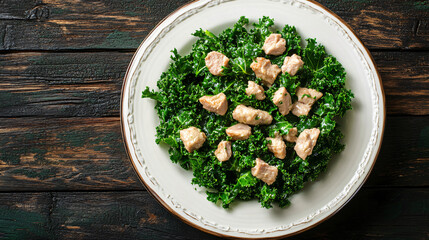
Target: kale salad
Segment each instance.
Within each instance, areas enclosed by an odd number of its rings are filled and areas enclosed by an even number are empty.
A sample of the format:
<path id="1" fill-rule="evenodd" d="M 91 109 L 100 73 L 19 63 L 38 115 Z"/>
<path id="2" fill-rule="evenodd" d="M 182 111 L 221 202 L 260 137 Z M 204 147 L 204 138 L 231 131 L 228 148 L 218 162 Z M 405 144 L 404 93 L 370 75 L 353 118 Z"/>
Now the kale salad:
<path id="1" fill-rule="evenodd" d="M 287 25 L 280 29 L 274 29 L 274 19 L 263 17 L 251 25 L 246 17 L 241 17 L 237 23 L 217 35 L 207 30 L 198 30 L 193 34 L 197 39 L 188 55 L 181 56 L 176 49 L 172 50 L 170 67 L 162 73 L 157 83 L 157 92 L 146 87 L 141 97 L 156 100 L 156 109 L 161 123 L 156 128 L 156 143 L 169 145 L 170 160 L 193 173 L 192 184 L 207 188 L 207 199 L 227 209 L 235 200 L 248 200 L 257 199 L 264 208 L 271 208 L 273 203 L 283 207 L 290 205 L 288 198 L 304 187 L 306 182 L 315 180 L 326 168 L 329 160 L 345 148 L 341 141 L 343 137 L 337 122 L 351 107 L 352 92 L 345 87 L 346 73 L 342 65 L 312 38 L 302 40 L 295 27 Z"/>

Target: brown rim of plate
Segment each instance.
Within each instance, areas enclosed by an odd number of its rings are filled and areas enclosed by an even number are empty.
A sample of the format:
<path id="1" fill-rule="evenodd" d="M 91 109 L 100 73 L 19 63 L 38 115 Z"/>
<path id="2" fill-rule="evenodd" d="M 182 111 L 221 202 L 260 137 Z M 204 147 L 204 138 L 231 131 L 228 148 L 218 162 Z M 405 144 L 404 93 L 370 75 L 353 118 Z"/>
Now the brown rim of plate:
<path id="1" fill-rule="evenodd" d="M 156 28 L 171 16 L 183 8 L 202 0 L 194 0 L 178 8 L 169 14 L 160 21 L 156 25 L 147 35 L 137 49 L 134 54 L 128 66 L 124 79 L 121 92 L 120 117 L 122 137 L 129 160 L 132 164 L 134 170 L 140 181 L 149 193 L 166 209 L 175 216 L 187 224 L 201 231 L 220 237 L 231 239 L 278 239 L 293 236 L 315 227 L 329 219 L 345 206 L 356 194 L 367 180 L 374 166 L 379 154 L 381 147 L 384 135 L 385 122 L 386 116 L 385 95 L 380 74 L 379 73 L 373 58 L 369 51 L 351 27 L 343 19 L 323 5 L 313 0 L 305 0 L 320 7 L 346 26 L 359 42 L 368 55 L 373 65 L 379 81 L 382 95 L 382 99 L 383 113 L 382 112 L 383 120 L 379 146 L 373 162 L 365 178 L 352 195 L 340 206 L 334 211 L 323 219 L 305 228 L 295 232 L 275 237 L 259 237 L 255 238 L 235 237 L 222 234 L 202 227 L 190 221 L 178 214 L 159 197 L 156 192 L 147 185 L 138 171 L 132 158 L 129 149 L 127 141 L 125 139 L 124 118 L 123 120 L 122 110 L 124 102 L 123 94 L 130 68 L 138 51 L 139 51 L 143 44 Z"/>

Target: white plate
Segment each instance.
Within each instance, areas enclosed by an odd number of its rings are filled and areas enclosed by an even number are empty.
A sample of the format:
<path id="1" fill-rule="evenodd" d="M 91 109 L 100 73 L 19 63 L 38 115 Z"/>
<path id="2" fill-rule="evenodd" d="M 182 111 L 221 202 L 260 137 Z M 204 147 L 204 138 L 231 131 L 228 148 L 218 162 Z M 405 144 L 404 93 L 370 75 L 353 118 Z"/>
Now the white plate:
<path id="1" fill-rule="evenodd" d="M 375 162 L 380 146 L 384 128 L 385 115 L 383 90 L 379 76 L 369 53 L 352 31 L 344 22 L 331 12 L 315 2 L 302 0 L 221 0 L 215 1 L 201 0 L 184 6 L 163 20 L 149 35 L 137 50 L 126 74 L 122 92 L 121 117 L 124 138 L 131 161 L 135 169 L 145 186 L 164 207 L 187 223 L 201 230 L 222 236 L 249 238 L 266 238 L 288 236 L 308 229 L 327 219 L 347 203 L 362 185 L 368 176 Z M 192 43 L 197 39 L 190 34 L 200 28 L 217 33 L 234 24 L 242 16 L 247 16 L 253 23 L 265 15 L 275 19 L 276 27 L 280 28 L 286 24 L 294 25 L 303 39 L 313 37 L 325 46 L 328 52 L 336 57 L 345 67 L 347 74 L 347 85 L 355 94 L 352 111 L 348 111 L 342 124 L 346 149 L 329 163 L 327 171 L 317 181 L 307 184 L 304 189 L 291 197 L 291 206 L 284 209 L 277 207 L 270 209 L 263 209 L 256 200 L 252 201 L 235 203 L 227 210 L 206 200 L 205 190 L 191 184 L 192 173 L 171 162 L 166 148 L 155 144 L 155 128 L 159 122 L 154 106 L 154 100 L 141 98 L 141 93 L 147 85 L 154 90 L 161 73 L 167 69 L 169 64 L 170 50 L 177 48 L 181 54 L 189 53 Z"/>

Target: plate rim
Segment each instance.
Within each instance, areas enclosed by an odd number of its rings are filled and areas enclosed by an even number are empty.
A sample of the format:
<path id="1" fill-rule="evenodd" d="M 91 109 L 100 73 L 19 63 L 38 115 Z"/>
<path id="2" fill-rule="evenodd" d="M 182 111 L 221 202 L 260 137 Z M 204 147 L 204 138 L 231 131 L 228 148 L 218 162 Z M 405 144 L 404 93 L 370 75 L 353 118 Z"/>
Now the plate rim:
<path id="1" fill-rule="evenodd" d="M 382 119 L 380 131 L 380 141 L 372 163 L 367 173 L 360 184 L 347 200 L 328 215 L 311 225 L 297 231 L 277 236 L 263 237 L 265 236 L 254 236 L 251 238 L 233 236 L 223 234 L 204 227 L 190 221 L 171 208 L 145 181 L 138 171 L 133 158 L 127 138 L 126 125 L 127 118 L 123 113 L 124 109 L 129 109 L 125 107 L 124 94 L 125 89 L 128 82 L 131 68 L 139 51 L 146 42 L 158 28 L 161 24 L 184 8 L 199 2 L 208 1 L 206 0 L 193 0 L 179 7 L 170 13 L 157 23 L 145 37 L 137 48 L 132 57 L 125 73 L 121 90 L 120 111 L 120 116 L 121 132 L 122 138 L 128 158 L 132 165 L 134 171 L 138 177 L 139 180 L 152 197 L 156 199 L 165 209 L 179 219 L 192 227 L 204 232 L 220 237 L 231 239 L 279 239 L 296 235 L 309 230 L 315 227 L 329 219 L 339 211 L 356 195 L 367 180 L 372 171 L 375 164 L 378 158 L 382 144 L 384 136 L 386 117 L 386 104 L 384 86 L 383 88 L 382 79 L 371 53 L 348 23 L 345 21 L 335 13 L 320 3 L 313 0 L 301 0 L 318 6 L 344 25 L 356 39 L 363 49 L 369 58 L 369 62 L 374 66 L 374 72 L 379 82 L 381 96 L 379 106 L 383 107 L 379 117 Z M 214 0 L 207 0 L 210 1 L 216 1 Z"/>

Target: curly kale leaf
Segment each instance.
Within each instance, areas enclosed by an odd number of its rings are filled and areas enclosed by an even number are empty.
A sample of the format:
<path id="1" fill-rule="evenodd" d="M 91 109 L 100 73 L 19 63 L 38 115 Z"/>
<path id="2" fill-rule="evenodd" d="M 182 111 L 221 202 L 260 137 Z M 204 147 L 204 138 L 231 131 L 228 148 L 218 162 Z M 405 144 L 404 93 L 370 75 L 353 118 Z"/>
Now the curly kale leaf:
<path id="1" fill-rule="evenodd" d="M 266 38 L 272 33 L 270 29 L 274 24 L 274 19 L 272 19 L 266 16 L 263 16 L 259 21 L 258 23 L 253 23 L 254 28 L 250 30 L 250 34 L 254 37 L 252 39 L 254 43 L 258 43 L 261 48 Z"/>
<path id="2" fill-rule="evenodd" d="M 322 67 L 323 66 L 323 62 L 327 54 L 326 53 L 325 48 L 322 44 L 317 44 L 316 39 L 315 39 L 309 38 L 311 39 L 307 39 L 307 46 L 304 48 L 303 53 L 303 60 L 305 64 L 306 67 L 312 70 L 316 70 Z"/>
<path id="3" fill-rule="evenodd" d="M 159 102 L 165 101 L 165 99 L 163 99 L 161 95 L 156 92 L 152 90 L 152 91 L 148 88 L 150 87 L 146 87 L 146 88 L 142 93 L 142 98 L 150 98 Z"/>
<path id="4" fill-rule="evenodd" d="M 286 135 L 288 134 L 290 129 L 293 128 L 293 125 L 290 123 L 286 121 L 281 121 L 283 122 L 278 122 L 274 124 L 267 128 L 269 129 L 269 133 L 270 137 L 274 137 L 276 132 L 280 134 L 281 135 Z"/>
<path id="5" fill-rule="evenodd" d="M 280 33 L 282 36 L 286 41 L 286 45 L 287 49 L 286 50 L 286 55 L 290 55 L 294 54 L 301 55 L 302 48 L 301 47 L 301 38 L 298 34 L 296 28 L 293 26 L 285 25 L 285 26 Z"/>

